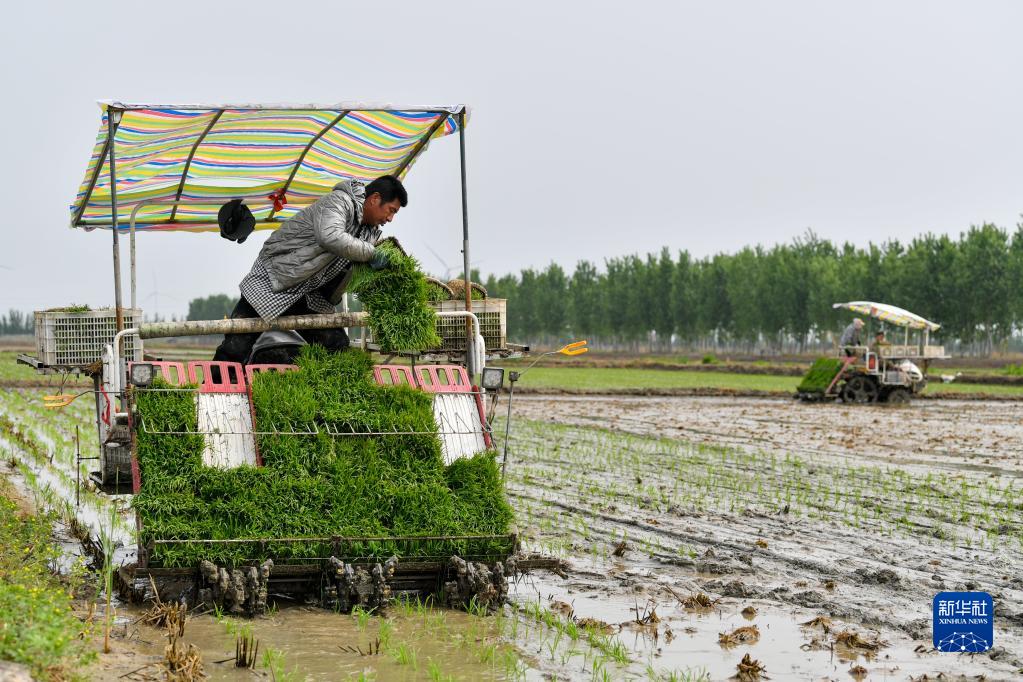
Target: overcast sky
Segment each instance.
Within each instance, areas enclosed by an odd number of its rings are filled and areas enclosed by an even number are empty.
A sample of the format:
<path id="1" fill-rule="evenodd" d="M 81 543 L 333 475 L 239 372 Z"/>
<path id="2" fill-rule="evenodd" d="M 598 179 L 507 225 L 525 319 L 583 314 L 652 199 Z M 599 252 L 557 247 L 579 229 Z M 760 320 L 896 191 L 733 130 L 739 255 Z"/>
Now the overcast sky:
<path id="1" fill-rule="evenodd" d="M 786 242 L 810 229 L 823 237 L 862 244 L 930 232 L 958 233 L 972 224 L 990 221 L 1012 229 L 1023 211 L 1023 39 L 1023 2 L 555 2 L 463 3 L 349 2 L 50 2 L 39 0 L 8 5 L 0 32 L 3 84 L 4 162 L 0 168 L 4 216 L 0 271 L 0 308 L 36 309 L 75 302 L 109 306 L 113 298 L 110 233 L 70 230 L 68 207 L 83 176 L 101 115 L 95 100 L 182 102 L 379 100 L 395 103 L 467 103 L 474 109 L 467 135 L 472 260 L 485 272 L 503 273 L 557 261 L 569 269 L 579 260 L 655 251 L 664 246 L 702 256 L 751 244 Z M 213 234 L 140 234 L 140 297 L 147 312 L 184 313 L 190 298 L 217 292 L 235 293 L 267 233 L 260 233 L 239 247 Z M 436 141 L 408 175 L 410 204 L 389 227 L 436 275 L 460 264 L 461 226 L 456 137 Z"/>

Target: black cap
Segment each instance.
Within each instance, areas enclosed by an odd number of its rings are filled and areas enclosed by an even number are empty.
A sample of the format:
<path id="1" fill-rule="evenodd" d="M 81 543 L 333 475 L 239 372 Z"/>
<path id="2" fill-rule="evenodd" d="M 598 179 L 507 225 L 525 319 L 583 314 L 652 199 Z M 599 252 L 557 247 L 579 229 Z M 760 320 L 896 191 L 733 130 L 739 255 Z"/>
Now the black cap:
<path id="1" fill-rule="evenodd" d="M 219 209 L 217 218 L 222 238 L 242 243 L 253 232 L 255 225 L 255 219 L 249 208 L 239 199 L 233 199 Z"/>

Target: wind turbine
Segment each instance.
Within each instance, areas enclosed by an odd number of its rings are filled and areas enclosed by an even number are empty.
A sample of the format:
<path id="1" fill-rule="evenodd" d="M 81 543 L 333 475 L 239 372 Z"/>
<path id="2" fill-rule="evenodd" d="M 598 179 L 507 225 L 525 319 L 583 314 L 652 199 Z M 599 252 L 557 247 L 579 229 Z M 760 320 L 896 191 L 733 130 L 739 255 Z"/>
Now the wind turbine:
<path id="1" fill-rule="evenodd" d="M 455 269 L 448 265 L 448 264 L 433 248 L 428 245 L 426 245 L 427 250 L 437 259 L 445 269 L 445 273 L 443 277 L 443 281 L 449 281 Z"/>
<path id="2" fill-rule="evenodd" d="M 144 302 L 153 299 L 154 303 L 153 319 L 159 319 L 159 307 L 160 291 L 159 291 L 155 273 L 153 273 L 153 292 L 141 300 Z M 164 293 L 165 297 L 175 300 L 179 299 L 175 296 Z"/>
<path id="3" fill-rule="evenodd" d="M 445 273 L 443 279 L 446 282 L 451 280 L 454 273 L 461 273 L 461 266 L 455 267 L 450 266 L 433 248 L 426 244 L 425 247 L 441 264 L 445 269 Z M 478 266 L 481 261 L 474 261 L 470 263 L 470 269 Z"/>

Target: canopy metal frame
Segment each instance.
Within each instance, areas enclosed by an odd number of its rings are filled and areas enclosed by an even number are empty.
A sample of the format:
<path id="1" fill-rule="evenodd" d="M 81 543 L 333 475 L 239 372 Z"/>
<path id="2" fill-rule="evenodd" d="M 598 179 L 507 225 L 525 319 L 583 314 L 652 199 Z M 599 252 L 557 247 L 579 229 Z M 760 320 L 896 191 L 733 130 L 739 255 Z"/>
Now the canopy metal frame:
<path id="1" fill-rule="evenodd" d="M 133 207 L 129 220 L 131 308 L 137 305 L 137 263 L 135 234 L 137 224 L 153 224 L 138 221 L 139 212 L 144 206 L 172 205 L 171 218 L 159 224 L 175 223 L 178 206 L 185 204 L 220 205 L 224 199 L 191 199 L 182 197 L 192 161 L 199 147 L 216 125 L 225 111 L 241 109 L 256 110 L 332 110 L 340 113 L 308 143 L 286 180 L 278 191 L 286 191 L 309 151 L 333 127 L 353 111 L 412 111 L 438 114 L 438 119 L 420 138 L 396 171 L 400 175 L 422 153 L 438 129 L 451 117 L 458 117 L 460 181 L 463 233 L 462 247 L 465 289 L 465 311 L 471 314 L 472 308 L 471 291 L 465 131 L 466 107 L 405 107 L 362 105 L 343 103 L 328 105 L 288 104 L 256 105 L 252 104 L 222 105 L 183 104 L 177 105 L 125 104 L 118 102 L 101 102 L 107 113 L 107 134 L 103 150 L 90 177 L 88 185 L 72 222 L 73 226 L 87 226 L 81 221 L 84 210 L 101 174 L 104 156 L 108 157 L 114 278 L 114 291 L 117 331 L 125 330 L 121 277 L 121 263 L 119 233 L 116 164 L 117 155 L 116 132 L 125 111 L 159 108 L 215 111 L 214 116 L 191 148 L 174 198 L 143 199 Z M 470 377 L 478 373 L 473 350 L 475 340 L 471 319 L 467 319 L 467 350 L 465 363 Z M 243 201 L 272 201 L 269 197 L 238 195 Z M 266 219 L 257 222 L 271 223 L 276 212 L 272 209 Z M 307 205 L 311 200 L 290 205 Z"/>

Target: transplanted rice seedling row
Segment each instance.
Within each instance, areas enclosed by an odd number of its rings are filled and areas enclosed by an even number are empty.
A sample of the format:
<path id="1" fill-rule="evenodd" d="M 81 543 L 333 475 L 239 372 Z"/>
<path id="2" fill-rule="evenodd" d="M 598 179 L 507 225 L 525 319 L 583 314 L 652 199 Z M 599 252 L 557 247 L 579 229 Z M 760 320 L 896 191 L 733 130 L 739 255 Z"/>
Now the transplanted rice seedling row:
<path id="1" fill-rule="evenodd" d="M 705 512 L 737 512 L 750 508 L 773 514 L 785 509 L 792 514 L 886 534 L 894 533 L 940 541 L 1007 550 L 1005 539 L 1012 538 L 1017 551 L 1023 542 L 1023 520 L 1018 512 L 1023 501 L 1023 488 L 1012 482 L 1003 484 L 946 473 L 914 474 L 898 468 L 808 461 L 802 457 L 692 444 L 685 442 L 543 423 L 518 422 L 512 448 L 517 462 L 510 470 L 518 497 L 539 498 L 552 475 L 558 476 L 560 497 L 569 494 L 597 508 L 621 503 L 655 514 L 674 508 Z"/>
<path id="2" fill-rule="evenodd" d="M 140 418 L 147 426 L 136 434 L 143 487 L 133 502 L 142 519 L 143 541 L 162 540 L 270 538 L 505 535 L 512 518 L 493 453 L 483 453 L 444 467 L 430 395 L 407 387 L 380 387 L 372 381 L 370 356 L 357 350 L 334 355 L 314 346 L 302 349 L 298 372 L 257 374 L 253 387 L 256 422 L 260 430 L 310 431 L 319 424 L 317 435 L 259 435 L 263 466 L 220 470 L 202 465 L 203 437 L 197 433 L 193 394 L 186 391 L 141 391 L 137 399 Z M 345 556 L 367 558 L 500 554 L 508 551 L 505 540 L 470 544 L 462 539 L 425 542 L 365 541 L 345 546 Z M 201 558 L 232 564 L 256 559 L 257 545 L 161 545 L 152 559 L 166 565 L 195 565 Z M 331 544 L 300 540 L 274 545 L 275 558 L 331 556 L 336 550 Z M 409 435 L 329 436 L 326 425 L 336 431 L 362 433 L 387 431 L 414 432 Z M 161 435 L 146 431 L 177 431 L 181 434 Z"/>
<path id="3" fill-rule="evenodd" d="M 96 538 L 103 532 L 124 542 L 130 541 L 135 528 L 124 516 L 125 509 L 120 508 L 117 501 L 96 494 L 83 486 L 78 492 L 76 505 L 76 486 L 74 446 L 72 439 L 59 433 L 46 443 L 40 441 L 35 430 L 45 428 L 45 423 L 30 415 L 14 420 L 9 415 L 16 414 L 16 410 L 7 409 L 0 417 L 0 445 L 6 465 L 20 474 L 37 507 L 55 513 L 74 536 L 81 538 L 88 534 Z M 10 409 L 12 397 L 7 394 L 3 406 Z M 87 467 L 83 463 L 81 477 L 83 481 L 87 474 Z"/>

